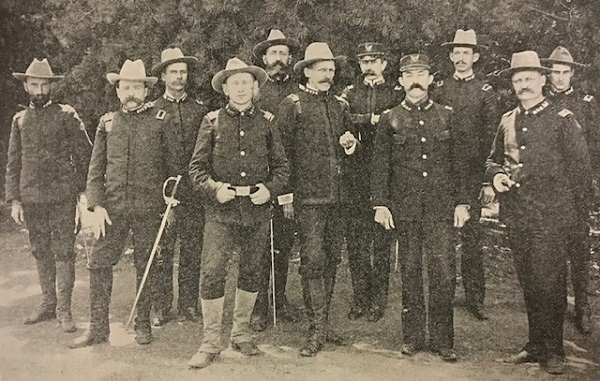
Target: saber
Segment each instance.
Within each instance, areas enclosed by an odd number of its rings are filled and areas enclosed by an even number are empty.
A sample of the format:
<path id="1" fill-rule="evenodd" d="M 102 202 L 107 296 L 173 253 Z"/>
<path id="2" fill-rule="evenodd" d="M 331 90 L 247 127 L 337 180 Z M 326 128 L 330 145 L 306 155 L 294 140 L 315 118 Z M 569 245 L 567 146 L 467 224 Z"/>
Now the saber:
<path id="1" fill-rule="evenodd" d="M 151 267 L 154 257 L 158 251 L 160 240 L 164 231 L 172 208 L 180 202 L 174 198 L 180 181 L 183 176 L 179 175 L 176 177 L 169 177 L 163 184 L 163 198 L 167 206 L 164 214 L 153 246 L 140 284 L 127 322 L 124 329 L 126 329 L 130 324 L 134 314 Z M 166 188 L 170 181 L 174 181 L 174 185 L 170 196 L 166 196 Z"/>
<path id="2" fill-rule="evenodd" d="M 273 222 L 273 218 L 271 215 L 270 224 L 270 244 L 271 266 L 272 299 L 273 311 L 273 322 L 275 328 L 277 325 L 276 298 L 275 274 L 274 249 L 274 239 Z"/>

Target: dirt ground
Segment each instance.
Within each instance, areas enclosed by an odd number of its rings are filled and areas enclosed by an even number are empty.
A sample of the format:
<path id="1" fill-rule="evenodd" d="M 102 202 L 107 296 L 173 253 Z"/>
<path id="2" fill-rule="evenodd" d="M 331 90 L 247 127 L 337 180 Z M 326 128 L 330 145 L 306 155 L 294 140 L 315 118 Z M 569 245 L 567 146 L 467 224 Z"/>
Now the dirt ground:
<path id="1" fill-rule="evenodd" d="M 346 317 L 351 298 L 350 278 L 346 260 L 340 265 L 331 316 L 332 326 L 350 342 L 346 347 L 327 346 L 316 358 L 301 358 L 298 353 L 306 323 L 280 324 L 256 335 L 256 341 L 266 354 L 256 358 L 246 358 L 230 350 L 225 350 L 214 364 L 204 370 L 189 370 L 186 364 L 200 345 L 202 324 L 172 321 L 162 328 L 154 329 L 154 342 L 146 347 L 137 345 L 131 328 L 123 329 L 134 298 L 134 272 L 130 255 L 125 254 L 116 269 L 111 309 L 111 343 L 75 350 L 68 349 L 68 343 L 83 332 L 89 322 L 88 275 L 85 265 L 85 248 L 91 244 L 91 237 L 80 235 L 78 239 L 77 279 L 73 299 L 73 311 L 79 330 L 73 334 L 62 333 L 53 321 L 25 327 L 21 322 L 40 301 L 38 281 L 33 259 L 30 255 L 26 231 L 8 221 L 8 209 L 2 205 L 0 215 L 0 381 L 35 380 L 53 381 L 166 380 L 242 380 L 246 381 L 271 380 L 421 380 L 425 381 L 484 380 L 600 380 L 600 296 L 590 296 L 595 312 L 595 333 L 588 337 L 581 336 L 574 328 L 569 316 L 565 325 L 565 346 L 568 358 L 568 370 L 563 376 L 549 376 L 536 365 L 511 366 L 501 363 L 502 357 L 519 350 L 526 340 L 527 330 L 525 310 L 508 251 L 500 234 L 489 233 L 486 252 L 487 282 L 486 305 L 491 318 L 485 322 L 476 321 L 464 309 L 464 295 L 461 282 L 457 288 L 455 315 L 456 349 L 461 359 L 455 364 L 446 364 L 431 354 L 423 353 L 408 359 L 398 352 L 402 342 L 401 325 L 400 274 L 392 268 L 388 311 L 382 321 L 371 323 L 365 320 L 349 321 Z M 292 263 L 288 296 L 293 303 L 302 305 L 296 261 Z M 226 303 L 226 333 L 231 327 L 233 281 L 229 281 Z"/>

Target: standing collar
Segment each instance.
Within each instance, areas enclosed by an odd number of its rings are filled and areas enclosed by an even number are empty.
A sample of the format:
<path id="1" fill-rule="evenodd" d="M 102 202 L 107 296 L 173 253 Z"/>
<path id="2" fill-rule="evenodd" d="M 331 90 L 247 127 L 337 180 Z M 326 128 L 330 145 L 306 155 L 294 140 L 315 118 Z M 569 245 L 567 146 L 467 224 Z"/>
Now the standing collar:
<path id="1" fill-rule="evenodd" d="M 311 87 L 307 84 L 308 85 L 304 85 L 300 84 L 299 87 L 302 90 L 310 94 L 315 95 L 326 95 L 328 94 L 328 90 L 327 92 L 320 91 Z"/>
<path id="2" fill-rule="evenodd" d="M 234 107 L 229 103 L 225 106 L 225 112 L 226 110 L 227 114 L 233 117 L 238 116 L 244 116 L 246 115 L 251 117 L 255 115 L 256 111 L 256 108 L 253 103 L 247 108 L 241 111 Z"/>
<path id="3" fill-rule="evenodd" d="M 523 107 L 521 103 L 518 107 L 518 111 L 519 113 L 523 113 L 525 115 L 536 115 L 546 109 L 550 104 L 548 100 L 544 98 L 543 100 L 536 105 L 526 110 Z"/>
<path id="4" fill-rule="evenodd" d="M 410 111 L 417 109 L 415 110 L 429 110 L 433 104 L 434 103 L 427 95 L 426 97 L 422 99 L 416 104 L 413 103 L 406 98 L 401 102 L 402 107 Z"/>
<path id="5" fill-rule="evenodd" d="M 51 105 L 52 104 L 52 100 L 48 100 L 41 108 L 45 108 Z M 33 103 L 34 102 L 30 102 L 29 104 L 29 108 L 33 108 L 32 109 L 36 108 Z"/>
<path id="6" fill-rule="evenodd" d="M 469 74 L 466 76 L 460 76 L 456 71 L 453 75 L 453 78 L 458 81 L 469 81 L 474 79 L 476 77 L 471 69 L 470 74 Z"/>
<path id="7" fill-rule="evenodd" d="M 385 83 L 385 78 L 382 76 L 370 81 L 366 78 L 364 78 L 363 82 L 364 84 L 372 87 Z"/>
<path id="8" fill-rule="evenodd" d="M 183 96 L 180 98 L 179 99 L 175 98 L 169 94 L 165 91 L 164 95 L 163 93 L 163 98 L 168 101 L 174 103 L 179 103 L 184 102 L 187 98 L 187 93 L 184 92 Z"/>
<path id="9" fill-rule="evenodd" d="M 271 77 L 272 76 L 267 76 L 268 81 L 274 83 L 281 83 L 285 82 L 289 80 L 290 76 L 289 74 L 286 74 L 283 78 L 279 79 Z"/>
<path id="10" fill-rule="evenodd" d="M 562 91 L 562 92 L 555 89 L 554 86 L 550 86 L 549 94 L 553 96 L 568 95 L 572 94 L 574 92 L 574 88 L 572 86 L 567 89 L 568 90 Z"/>

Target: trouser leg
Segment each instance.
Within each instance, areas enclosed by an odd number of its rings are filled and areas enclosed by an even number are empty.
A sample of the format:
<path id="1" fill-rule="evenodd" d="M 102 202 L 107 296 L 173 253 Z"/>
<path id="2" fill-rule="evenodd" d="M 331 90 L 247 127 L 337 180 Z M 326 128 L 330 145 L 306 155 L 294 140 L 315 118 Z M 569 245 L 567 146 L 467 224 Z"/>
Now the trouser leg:
<path id="1" fill-rule="evenodd" d="M 203 241 L 205 221 L 205 213 L 203 208 L 194 206 L 182 213 L 182 219 L 179 221 L 180 225 L 180 249 L 179 272 L 178 276 L 179 292 L 178 306 L 180 311 L 191 308 L 198 312 L 200 272 L 201 255 L 203 247 Z"/>
<path id="2" fill-rule="evenodd" d="M 463 228 L 462 241 L 461 272 L 463 284 L 465 291 L 467 305 L 472 306 L 483 305 L 485 296 L 485 288 L 484 259 L 482 247 L 482 230 L 480 226 L 478 218 L 473 218 L 467 222 Z M 473 212 L 477 214 L 478 210 Z"/>
<path id="3" fill-rule="evenodd" d="M 384 310 L 387 308 L 387 298 L 389 286 L 390 266 L 390 261 L 392 238 L 391 234 L 382 227 L 373 221 L 373 233 L 374 237 L 373 242 L 373 262 L 372 289 L 373 301 L 372 303 Z"/>
<path id="4" fill-rule="evenodd" d="M 567 242 L 567 249 L 570 261 L 571 277 L 575 299 L 575 313 L 576 319 L 580 319 L 585 315 L 591 313 L 588 298 L 590 255 L 590 249 L 588 239 L 588 229 L 585 225 L 584 227 L 573 229 L 569 234 Z"/>
<path id="5" fill-rule="evenodd" d="M 365 216 L 358 208 L 351 207 L 346 211 L 348 220 L 346 242 L 347 246 L 348 260 L 352 284 L 354 307 L 360 310 L 366 310 L 371 307 L 372 296 L 371 292 L 372 278 L 371 255 L 370 244 L 372 236 L 367 231 L 366 226 L 372 226 L 364 222 Z"/>
<path id="6" fill-rule="evenodd" d="M 113 267 L 97 268 L 89 269 L 90 281 L 90 333 L 96 337 L 103 338 L 108 338 L 110 333 L 109 316 L 109 307 L 111 298 L 113 282 Z"/>

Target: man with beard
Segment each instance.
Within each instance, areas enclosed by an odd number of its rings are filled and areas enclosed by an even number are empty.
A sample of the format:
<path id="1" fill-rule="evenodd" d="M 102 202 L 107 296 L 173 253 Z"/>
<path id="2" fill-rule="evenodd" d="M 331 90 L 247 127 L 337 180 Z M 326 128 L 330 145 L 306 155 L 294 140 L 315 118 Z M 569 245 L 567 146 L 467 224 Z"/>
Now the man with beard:
<path id="1" fill-rule="evenodd" d="M 153 295 L 155 316 L 152 324 L 159 327 L 168 321 L 173 299 L 173 255 L 176 241 L 179 237 L 178 296 L 178 308 L 180 320 L 198 321 L 198 312 L 200 261 L 204 224 L 204 208 L 202 199 L 198 192 L 194 191 L 188 173 L 188 167 L 194 148 L 201 120 L 208 110 L 201 101 L 189 97 L 186 91 L 190 67 L 197 62 L 197 58 L 184 55 L 179 48 L 164 49 L 161 55 L 161 62 L 152 68 L 153 75 L 160 76 L 165 85 L 164 95 L 153 102 L 156 118 L 163 121 L 165 128 L 164 132 L 168 151 L 167 158 L 170 169 L 168 173 L 182 175 L 175 197 L 181 202 L 175 212 L 175 222 L 167 232 L 157 263 L 157 282 Z"/>
<path id="2" fill-rule="evenodd" d="M 299 352 L 301 356 L 314 357 L 322 348 L 326 341 L 341 345 L 344 341 L 329 328 L 329 311 L 345 232 L 344 207 L 349 200 L 346 188 L 346 171 L 347 157 L 355 152 L 359 142 L 347 128 L 352 127 L 348 122 L 343 104 L 330 91 L 337 66 L 345 57 L 334 57 L 328 45 L 323 42 L 314 42 L 307 47 L 304 59 L 295 64 L 294 70 L 308 79 L 306 86 L 301 86 L 299 91 L 286 97 L 279 107 L 278 123 L 290 163 L 291 173 L 289 194 L 283 195 L 287 199 L 288 217 L 297 216 L 300 230 L 301 262 L 299 271 L 301 276 L 304 301 L 310 323 L 309 334 L 306 342 Z"/>
<path id="3" fill-rule="evenodd" d="M 14 77 L 21 81 L 30 98 L 29 107 L 13 116 L 9 145 L 6 178 L 6 200 L 11 206 L 11 215 L 14 221 L 20 225 L 26 222 L 33 256 L 35 260 L 42 293 L 42 303 L 35 312 L 24 320 L 24 324 L 33 324 L 56 318 L 63 332 L 74 332 L 76 328 L 71 315 L 71 300 L 75 277 L 75 254 L 73 246 L 75 241 L 75 217 L 78 194 L 84 191 L 87 166 L 91 149 L 91 143 L 84 126 L 76 111 L 70 105 L 54 103 L 50 100 L 51 82 L 64 77 L 54 75 L 46 58 L 40 61 L 35 58 L 24 73 L 13 73 Z"/>
<path id="4" fill-rule="evenodd" d="M 272 29 L 266 41 L 259 42 L 253 49 L 254 56 L 263 62 L 267 75 L 267 81 L 260 89 L 258 105 L 262 109 L 275 114 L 282 100 L 288 95 L 297 91 L 298 83 L 292 77 L 289 69 L 294 55 L 299 51 L 300 45 L 297 40 L 285 37 L 280 30 Z M 277 320 L 288 321 L 299 321 L 299 315 L 297 309 L 288 302 L 285 293 L 287 282 L 289 260 L 294 242 L 294 234 L 297 229 L 293 219 L 284 218 L 285 206 L 275 205 L 273 219 L 273 244 L 275 253 L 274 257 L 275 287 L 275 305 Z M 264 331 L 268 325 L 269 297 L 269 285 L 270 271 L 265 271 L 265 276 L 262 283 L 253 312 L 251 326 L 254 331 Z M 269 270 L 270 258 L 266 258 L 265 267 Z"/>
<path id="5" fill-rule="evenodd" d="M 126 60 L 119 73 L 108 73 L 107 80 L 115 87 L 121 106 L 120 111 L 107 113 L 101 117 L 97 130 L 88 172 L 86 193 L 88 201 L 88 208 L 92 213 L 92 227 L 96 240 L 92 246 L 87 265 L 90 277 L 90 325 L 88 330 L 71 344 L 72 349 L 107 342 L 109 337 L 109 306 L 112 292 L 113 268 L 118 262 L 131 230 L 135 247 L 133 259 L 136 273 L 136 289 L 139 288 L 161 220 L 164 209 L 162 186 L 168 175 L 166 156 L 168 152 L 165 141 L 163 121 L 155 114 L 151 103 L 144 103 L 149 87 L 157 82 L 157 77 L 147 77 L 143 62 Z M 141 345 L 149 344 L 152 340 L 150 319 L 151 301 L 151 289 L 146 284 L 139 298 L 135 323 L 136 342 Z M 148 275 L 148 284 L 154 284 L 154 265 Z"/>
<path id="6" fill-rule="evenodd" d="M 358 58 L 363 80 L 344 89 L 342 96 L 349 104 L 349 118 L 358 134 L 358 138 L 361 144 L 361 150 L 349 158 L 350 187 L 352 205 L 346 210 L 348 223 L 346 243 L 354 297 L 352 306 L 347 316 L 352 320 L 360 319 L 366 312 L 368 321 L 375 322 L 382 318 L 387 305 L 390 265 L 390 236 L 383 228 L 373 221 L 374 213 L 370 203 L 370 181 L 372 169 L 373 151 L 373 139 L 382 112 L 401 103 L 403 93 L 401 85 L 387 84 L 382 73 L 387 68 L 386 49 L 381 43 L 363 43 L 358 46 Z"/>
<path id="7" fill-rule="evenodd" d="M 252 101 L 260 86 L 264 84 L 267 76 L 264 70 L 255 66 L 249 66 L 236 57 L 228 61 L 225 69 L 218 72 L 212 79 L 212 86 L 214 90 L 229 97 L 225 107 L 207 114 L 203 119 L 189 169 L 191 179 L 195 189 L 204 193 L 206 197 L 206 220 L 201 269 L 201 299 L 203 315 L 203 334 L 202 345 L 188 364 L 193 368 L 203 368 L 211 364 L 222 349 L 220 344 L 226 280 L 228 263 L 233 252 L 239 250 L 239 258 L 231 337 L 231 345 L 234 350 L 248 356 L 263 354 L 253 341 L 250 320 L 265 269 L 264 264 L 268 251 L 270 208 L 271 197 L 281 193 L 288 180 L 289 172 L 287 161 L 279 133 L 272 123 L 273 115 L 256 107 Z"/>
<path id="8" fill-rule="evenodd" d="M 495 133 L 497 120 L 496 97 L 490 85 L 477 78 L 473 71 L 473 65 L 480 59 L 480 51 L 488 48 L 477 43 L 475 31 L 458 29 L 453 41 L 441 45 L 450 47 L 449 57 L 455 68 L 454 74 L 450 77 L 437 82 L 432 98 L 438 102 L 452 107 L 456 116 L 456 124 L 452 126 L 457 149 L 456 154 L 464 155 L 469 166 L 466 179 L 469 210 L 471 218 L 461 231 L 462 244 L 461 267 L 462 280 L 465 292 L 467 309 L 478 320 L 488 319 L 484 309 L 485 279 L 483 257 L 483 233 L 480 223 L 481 206 L 492 202 L 495 196 L 491 185 L 484 180 L 484 166 Z"/>
<path id="9" fill-rule="evenodd" d="M 600 165 L 600 130 L 597 124 L 600 119 L 600 108 L 594 96 L 572 86 L 571 81 L 575 73 L 575 67 L 582 68 L 586 65 L 575 62 L 570 53 L 566 48 L 559 46 L 552 53 L 549 58 L 541 60 L 550 66 L 551 71 L 548 76 L 550 84 L 550 88 L 547 94 L 548 98 L 557 105 L 572 111 L 583 129 L 588 146 L 593 172 L 590 176 L 597 181 Z M 571 267 L 571 278 L 575 299 L 575 325 L 582 334 L 589 334 L 593 331 L 592 312 L 591 307 L 588 301 L 588 297 L 590 258 L 590 249 L 588 240 L 589 230 L 586 220 L 582 219 L 581 226 L 570 232 L 568 253 Z"/>
<path id="10" fill-rule="evenodd" d="M 553 104 L 543 96 L 542 89 L 549 69 L 541 66 L 537 53 L 530 51 L 513 53 L 510 68 L 501 71 L 500 75 L 510 78 L 516 95 L 520 102 L 519 106 L 503 115 L 487 163 L 487 174 L 499 196 L 501 221 L 506 224 L 509 242 L 513 255 L 518 278 L 523 289 L 529 329 L 529 340 L 521 352 L 505 360 L 510 363 L 538 362 L 545 371 L 554 374 L 564 373 L 563 323 L 566 304 L 566 280 L 567 240 L 572 230 L 580 226 L 587 217 L 591 187 L 589 156 L 583 132 L 571 111 Z"/>
<path id="11" fill-rule="evenodd" d="M 400 84 L 405 88 L 406 96 L 399 106 L 383 113 L 375 138 L 375 156 L 372 181 L 372 200 L 375 211 L 375 221 L 388 230 L 395 229 L 401 255 L 402 280 L 403 328 L 404 343 L 401 350 L 403 354 L 410 356 L 426 348 L 426 332 L 429 331 L 429 348 L 447 362 L 453 362 L 458 359 L 454 350 L 453 303 L 456 283 L 453 220 L 455 228 L 462 228 L 470 217 L 465 184 L 467 167 L 455 153 L 452 108 L 435 103 L 428 96 L 428 88 L 433 80 L 430 70 L 429 58 L 423 54 L 411 54 L 400 58 Z M 423 261 L 425 255 L 429 297 L 426 305 L 424 292 Z"/>

